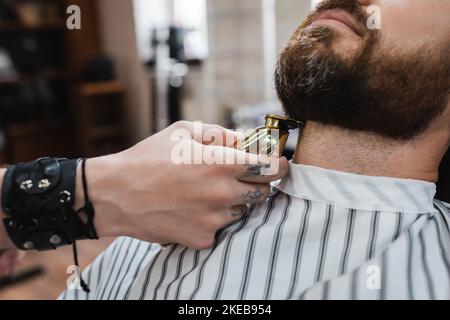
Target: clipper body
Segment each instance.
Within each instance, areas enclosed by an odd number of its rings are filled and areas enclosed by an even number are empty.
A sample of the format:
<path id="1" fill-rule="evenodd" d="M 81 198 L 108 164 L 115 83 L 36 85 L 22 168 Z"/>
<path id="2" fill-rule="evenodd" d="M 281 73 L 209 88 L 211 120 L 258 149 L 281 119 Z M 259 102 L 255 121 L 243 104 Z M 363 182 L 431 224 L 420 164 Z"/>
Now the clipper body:
<path id="1" fill-rule="evenodd" d="M 243 140 L 236 143 L 235 147 L 240 150 L 255 154 L 270 156 L 278 155 L 279 157 L 283 153 L 289 134 L 290 130 L 301 128 L 304 124 L 302 122 L 284 117 L 270 114 L 266 116 L 265 125 L 252 130 Z"/>

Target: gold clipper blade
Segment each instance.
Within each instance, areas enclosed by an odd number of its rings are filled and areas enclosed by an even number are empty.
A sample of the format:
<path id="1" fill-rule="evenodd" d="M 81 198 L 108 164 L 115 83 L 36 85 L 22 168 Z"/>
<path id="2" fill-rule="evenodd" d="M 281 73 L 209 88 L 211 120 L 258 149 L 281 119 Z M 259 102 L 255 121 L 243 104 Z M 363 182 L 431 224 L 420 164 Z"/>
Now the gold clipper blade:
<path id="1" fill-rule="evenodd" d="M 265 117 L 265 125 L 252 130 L 242 141 L 238 141 L 235 145 L 235 148 L 246 152 L 260 155 L 271 156 L 276 155 L 281 156 L 285 148 L 286 143 L 288 139 L 290 130 L 302 128 L 304 122 L 302 122 L 277 115 L 270 114 Z"/>

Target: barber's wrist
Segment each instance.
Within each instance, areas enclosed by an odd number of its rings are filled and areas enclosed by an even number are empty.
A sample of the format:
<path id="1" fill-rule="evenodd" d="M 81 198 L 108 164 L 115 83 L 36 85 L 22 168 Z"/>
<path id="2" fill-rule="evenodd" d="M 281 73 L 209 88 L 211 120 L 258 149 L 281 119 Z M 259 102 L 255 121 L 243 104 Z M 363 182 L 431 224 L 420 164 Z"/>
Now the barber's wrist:
<path id="1" fill-rule="evenodd" d="M 119 164 L 113 155 L 103 157 L 88 159 L 86 163 L 86 175 L 89 192 L 89 196 L 95 210 L 94 226 L 95 226 L 97 233 L 100 238 L 107 237 L 115 237 L 125 235 L 125 222 L 119 209 L 114 204 L 114 195 L 119 187 L 117 176 L 125 173 L 119 171 Z M 84 206 L 85 197 L 82 184 L 81 169 L 81 163 L 77 168 L 76 187 L 75 210 Z"/>

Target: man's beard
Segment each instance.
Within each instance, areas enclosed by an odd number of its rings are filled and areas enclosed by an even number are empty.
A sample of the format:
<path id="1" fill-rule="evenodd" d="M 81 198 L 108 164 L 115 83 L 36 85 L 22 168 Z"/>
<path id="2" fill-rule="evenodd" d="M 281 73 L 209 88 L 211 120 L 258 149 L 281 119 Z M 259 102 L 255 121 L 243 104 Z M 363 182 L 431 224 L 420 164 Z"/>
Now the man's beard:
<path id="1" fill-rule="evenodd" d="M 402 49 L 383 50 L 380 45 L 379 32 L 368 30 L 361 49 L 347 57 L 340 56 L 333 50 L 332 46 L 339 35 L 333 30 L 325 26 L 310 24 L 317 14 L 312 14 L 296 32 L 287 46 L 280 56 L 275 76 L 275 82 L 278 95 L 289 116 L 298 120 L 313 121 L 348 129 L 375 133 L 395 140 L 408 140 L 414 138 L 428 128 L 431 122 L 444 111 L 449 94 L 450 69 L 448 62 L 450 45 L 447 43 L 441 47 L 423 48 L 415 48 L 413 53 L 399 53 Z M 357 1 L 341 0 L 324 1 L 317 11 L 336 8 L 343 9 L 350 13 L 361 23 L 365 23 L 364 15 Z"/>

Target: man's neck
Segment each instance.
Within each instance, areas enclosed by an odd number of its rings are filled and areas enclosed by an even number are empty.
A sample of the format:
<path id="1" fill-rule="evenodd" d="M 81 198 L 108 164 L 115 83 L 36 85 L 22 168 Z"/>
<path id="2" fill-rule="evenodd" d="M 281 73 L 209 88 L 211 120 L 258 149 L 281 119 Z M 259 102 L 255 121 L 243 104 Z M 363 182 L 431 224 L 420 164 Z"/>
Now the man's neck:
<path id="1" fill-rule="evenodd" d="M 438 168 L 445 149 L 444 145 L 448 142 L 448 138 L 439 132 L 431 133 L 421 138 L 406 142 L 402 142 L 386 139 L 374 134 L 347 130 L 331 126 L 326 126 L 313 122 L 309 122 L 301 134 L 294 159 L 294 163 L 315 166 L 333 170 L 347 172 L 361 175 L 391 177 L 436 182 L 438 178 Z"/>

